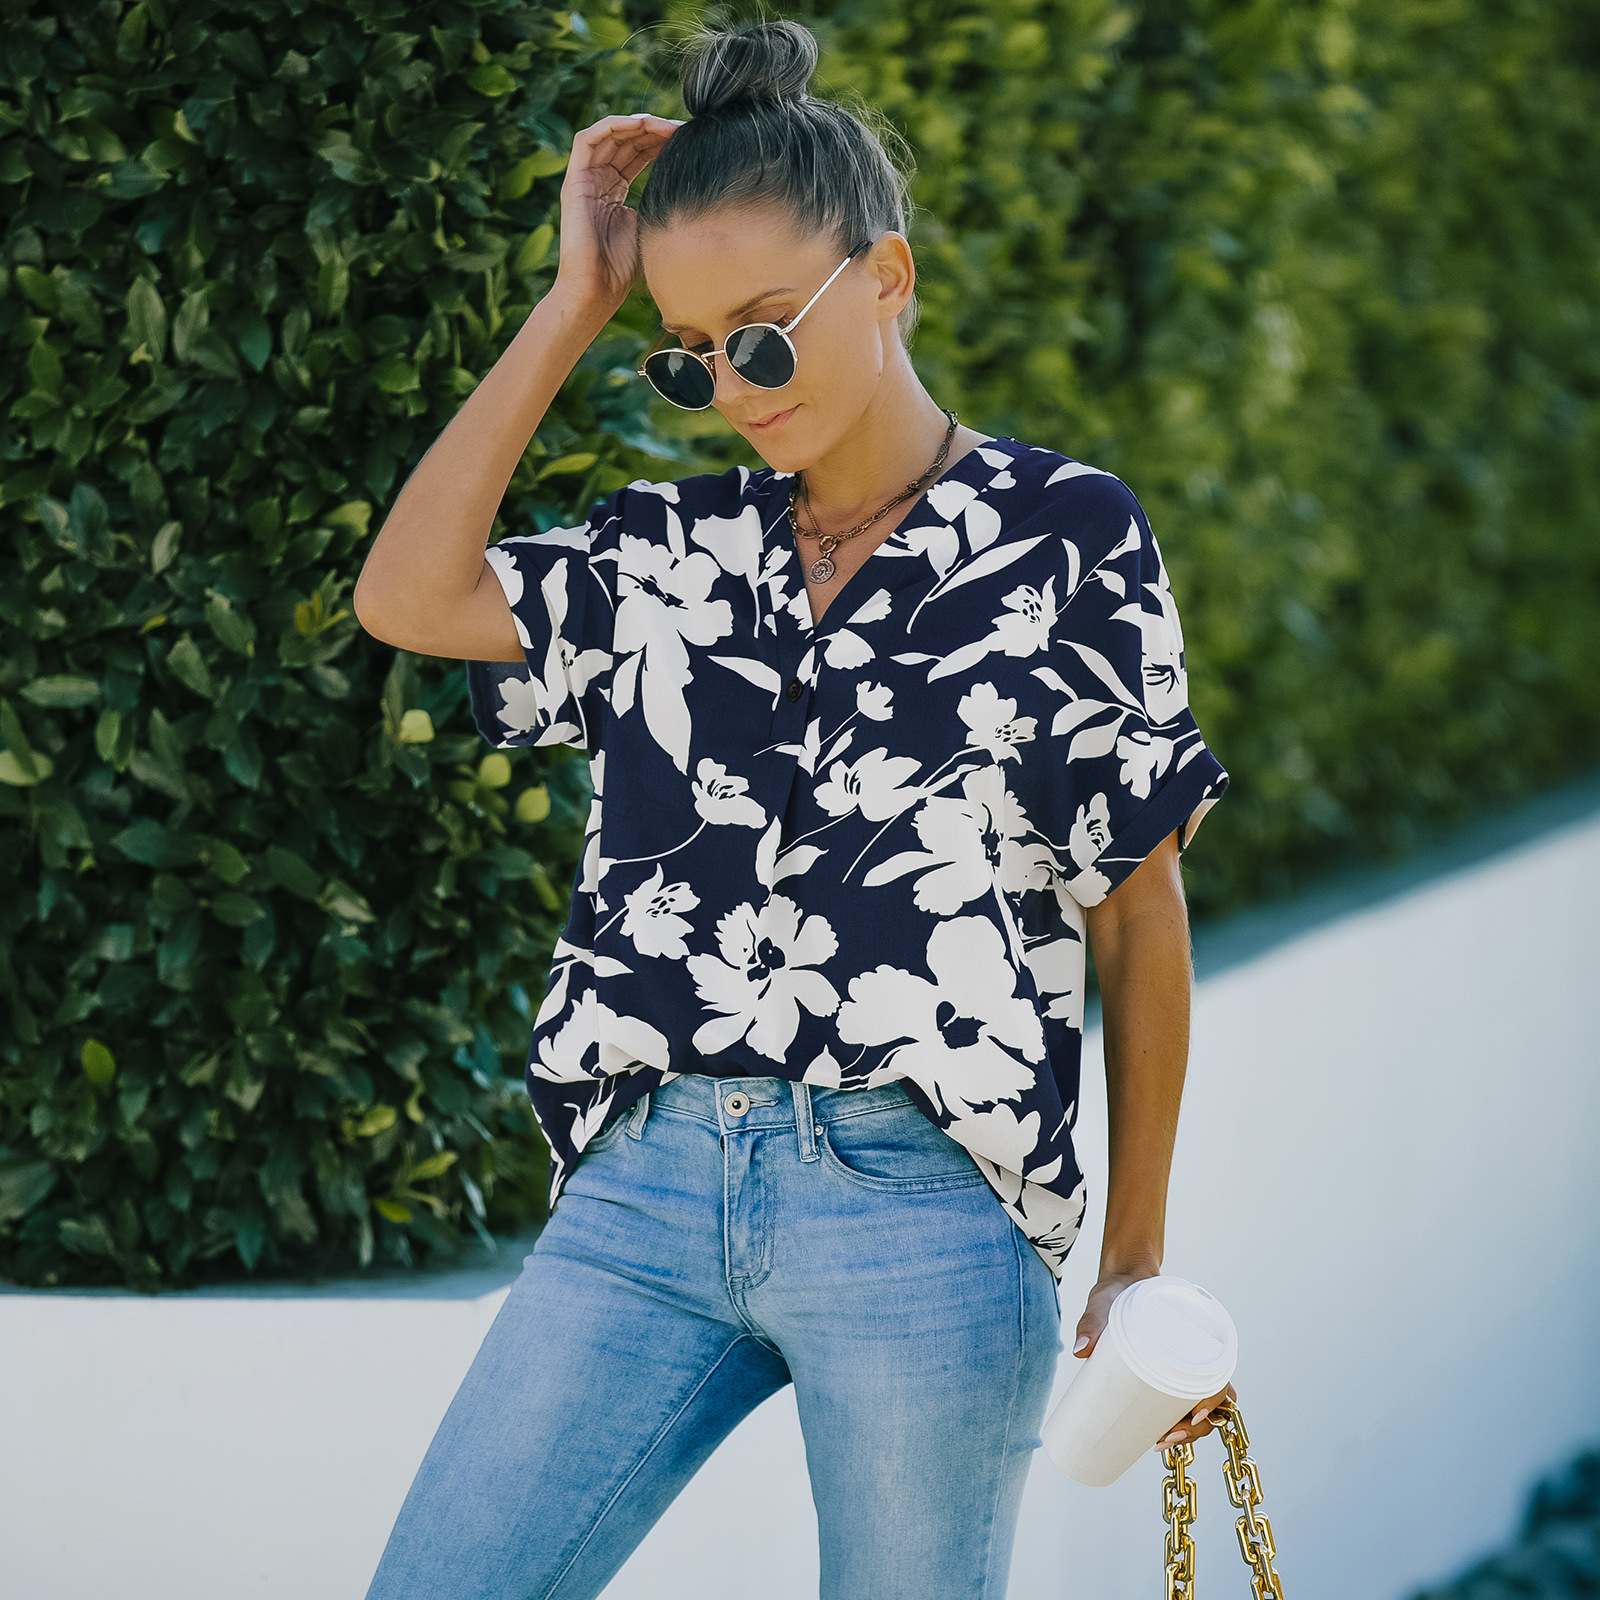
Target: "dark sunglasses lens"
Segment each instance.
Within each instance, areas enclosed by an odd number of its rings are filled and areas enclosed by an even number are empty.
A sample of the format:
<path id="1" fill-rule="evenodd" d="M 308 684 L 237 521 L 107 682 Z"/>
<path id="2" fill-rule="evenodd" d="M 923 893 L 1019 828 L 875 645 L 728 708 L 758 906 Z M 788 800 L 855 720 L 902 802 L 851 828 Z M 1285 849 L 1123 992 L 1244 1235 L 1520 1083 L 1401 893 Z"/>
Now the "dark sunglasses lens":
<path id="1" fill-rule="evenodd" d="M 776 328 L 753 325 L 733 331 L 726 343 L 727 357 L 733 369 L 744 381 L 759 387 L 771 389 L 782 387 L 793 378 L 795 370 L 795 358 L 789 343 Z"/>
<path id="2" fill-rule="evenodd" d="M 714 394 L 714 382 L 705 365 L 693 356 L 681 351 L 671 350 L 655 353 L 645 363 L 646 375 L 659 394 L 680 409 L 702 410 L 711 404 Z"/>

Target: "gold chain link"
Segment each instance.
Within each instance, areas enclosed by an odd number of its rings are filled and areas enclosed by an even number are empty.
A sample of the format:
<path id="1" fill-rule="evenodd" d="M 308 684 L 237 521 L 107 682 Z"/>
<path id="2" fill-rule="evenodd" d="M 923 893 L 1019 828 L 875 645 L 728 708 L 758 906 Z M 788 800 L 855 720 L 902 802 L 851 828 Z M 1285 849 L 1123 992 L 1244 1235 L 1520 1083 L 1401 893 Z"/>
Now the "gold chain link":
<path id="1" fill-rule="evenodd" d="M 1230 1501 L 1243 1512 L 1235 1527 L 1242 1556 L 1251 1573 L 1254 1600 L 1284 1600 L 1282 1585 L 1273 1565 L 1276 1551 L 1269 1519 L 1256 1511 L 1263 1497 L 1258 1468 L 1248 1454 L 1249 1437 L 1236 1402 L 1222 1400 L 1209 1415 L 1225 1447 L 1224 1479 Z M 1166 1600 L 1194 1600 L 1195 1549 L 1188 1529 L 1197 1515 L 1196 1488 L 1186 1472 L 1193 1460 L 1193 1447 L 1185 1442 L 1163 1452 L 1168 1472 L 1164 1485 L 1164 1507 L 1169 1526 L 1166 1543 Z"/>
<path id="2" fill-rule="evenodd" d="M 1166 1583 L 1165 1600 L 1194 1600 L 1195 1548 L 1188 1529 L 1197 1513 L 1196 1487 L 1187 1475 L 1187 1469 L 1193 1460 L 1193 1447 L 1185 1442 L 1172 1447 L 1164 1453 L 1169 1472 L 1164 1485 L 1164 1504 L 1169 1526 L 1166 1542 Z"/>

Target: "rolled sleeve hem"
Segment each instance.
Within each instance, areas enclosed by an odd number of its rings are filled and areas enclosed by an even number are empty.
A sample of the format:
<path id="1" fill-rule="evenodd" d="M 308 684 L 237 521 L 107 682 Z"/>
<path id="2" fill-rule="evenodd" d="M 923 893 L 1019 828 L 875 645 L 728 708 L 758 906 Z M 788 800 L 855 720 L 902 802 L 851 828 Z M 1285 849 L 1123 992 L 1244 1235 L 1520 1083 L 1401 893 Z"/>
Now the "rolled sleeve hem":
<path id="1" fill-rule="evenodd" d="M 1164 839 L 1180 829 L 1179 850 L 1187 849 L 1207 811 L 1224 795 L 1229 783 L 1229 775 L 1208 748 L 1165 781 L 1088 866 L 1065 886 L 1084 906 L 1096 904 L 1131 875 Z"/>

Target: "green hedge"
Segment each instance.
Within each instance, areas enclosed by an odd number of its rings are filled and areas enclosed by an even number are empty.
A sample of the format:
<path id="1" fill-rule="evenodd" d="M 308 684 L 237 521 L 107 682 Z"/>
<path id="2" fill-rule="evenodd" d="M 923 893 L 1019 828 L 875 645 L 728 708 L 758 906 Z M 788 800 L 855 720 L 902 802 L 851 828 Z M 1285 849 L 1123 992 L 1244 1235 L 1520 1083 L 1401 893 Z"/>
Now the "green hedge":
<path id="1" fill-rule="evenodd" d="M 0 1270 L 30 1282 L 158 1280 L 448 1250 L 468 1225 L 500 1230 L 539 1212 L 542 1155 L 514 1081 L 586 802 L 580 764 L 530 754 L 483 758 L 463 713 L 460 669 L 381 650 L 344 616 L 366 529 L 550 277 L 555 186 L 572 128 L 608 109 L 660 106 L 651 0 L 576 16 L 512 4 L 84 2 L 6 7 L 0 182 L 8 219 L 0 300 L 0 498 L 14 536 L 0 555 Z M 918 154 L 923 317 L 913 353 L 937 395 L 979 425 L 1082 456 L 1124 474 L 1151 512 L 1183 600 L 1195 709 L 1236 781 L 1189 857 L 1196 908 L 1211 913 L 1352 856 L 1392 852 L 1468 808 L 1518 795 L 1600 756 L 1600 337 L 1600 23 L 1575 0 L 1153 0 L 827 0 L 813 12 L 828 82 L 881 103 Z M 680 476 L 694 460 L 753 459 L 706 417 L 651 412 L 624 373 L 654 314 L 636 299 L 571 381 L 518 477 L 508 514 L 546 527 L 632 476 Z"/>
<path id="2" fill-rule="evenodd" d="M 10 414 L 0 461 L 7 534 L 0 569 L 0 1270 L 25 1282 L 160 1281 L 450 1251 L 467 1232 L 511 1228 L 542 1209 L 545 1160 L 519 1083 L 529 1024 L 587 810 L 582 765 L 527 752 L 486 755 L 467 717 L 460 666 L 399 656 L 361 633 L 347 603 L 369 531 L 391 494 L 549 282 L 561 151 L 607 93 L 636 94 L 620 21 L 505 3 L 53 0 L 5 7 L 0 161 L 6 228 L 0 304 L 0 393 Z M 516 478 L 515 518 L 547 525 L 641 471 L 676 470 L 633 449 L 646 428 L 635 386 L 613 384 L 604 348 L 571 381 Z"/>

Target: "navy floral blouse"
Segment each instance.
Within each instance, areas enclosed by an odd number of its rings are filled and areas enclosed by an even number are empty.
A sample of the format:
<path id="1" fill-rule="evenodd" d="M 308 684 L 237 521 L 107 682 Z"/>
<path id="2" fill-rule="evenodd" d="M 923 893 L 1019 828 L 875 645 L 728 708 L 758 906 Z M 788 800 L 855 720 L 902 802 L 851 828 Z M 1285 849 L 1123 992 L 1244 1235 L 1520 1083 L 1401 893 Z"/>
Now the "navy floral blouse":
<path id="1" fill-rule="evenodd" d="M 589 751 L 594 794 L 583 861 L 534 1031 L 526 1081 L 552 1156 L 552 1204 L 589 1139 L 628 1104 L 674 1075 L 752 1073 L 848 1090 L 901 1080 L 918 1108 L 969 1151 L 1006 1210 L 1058 1277 L 1085 1207 L 1085 1185 L 1073 1150 L 1085 984 L 1084 908 L 1095 905 L 1175 829 L 1184 845 L 1228 782 L 1188 709 L 1181 626 L 1157 545 L 1134 495 L 1113 475 L 1005 437 L 970 451 L 929 488 L 814 624 L 786 516 L 789 477 L 766 470 L 626 487 L 595 507 L 587 523 L 489 547 L 525 650 L 526 664 L 469 663 L 474 716 L 485 737 L 502 746 L 576 745 Z"/>

